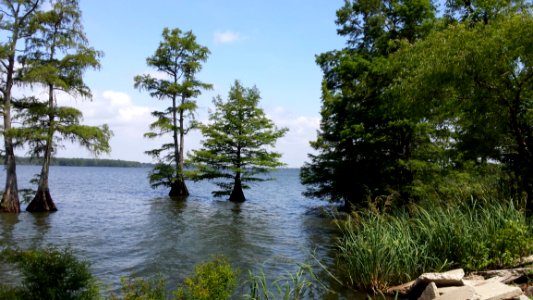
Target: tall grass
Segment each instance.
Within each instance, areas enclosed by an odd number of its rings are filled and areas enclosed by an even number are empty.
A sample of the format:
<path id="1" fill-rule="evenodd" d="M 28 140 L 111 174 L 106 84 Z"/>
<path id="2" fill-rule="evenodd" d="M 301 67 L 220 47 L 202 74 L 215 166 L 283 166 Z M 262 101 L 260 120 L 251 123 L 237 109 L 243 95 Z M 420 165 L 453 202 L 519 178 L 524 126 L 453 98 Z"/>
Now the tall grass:
<path id="1" fill-rule="evenodd" d="M 522 256 L 531 253 L 533 243 L 524 213 L 517 209 L 513 203 L 485 202 L 481 203 L 469 202 L 448 207 L 438 206 L 429 208 L 417 206 L 387 215 L 369 211 L 355 214 L 346 221 L 338 222 L 343 235 L 338 242 L 340 269 L 348 284 L 359 289 L 381 291 L 392 285 L 398 284 L 411 280 L 424 272 L 439 271 L 455 267 L 460 267 L 470 270 L 511 266 Z"/>
<path id="2" fill-rule="evenodd" d="M 249 293 L 245 295 L 245 299 L 256 300 L 266 300 L 271 299 L 288 300 L 311 299 L 317 299 L 319 295 L 329 290 L 319 279 L 315 274 L 311 265 L 307 264 L 299 264 L 298 270 L 293 273 L 286 273 L 285 276 L 280 276 L 270 282 L 263 271 L 256 273 L 249 272 Z"/>

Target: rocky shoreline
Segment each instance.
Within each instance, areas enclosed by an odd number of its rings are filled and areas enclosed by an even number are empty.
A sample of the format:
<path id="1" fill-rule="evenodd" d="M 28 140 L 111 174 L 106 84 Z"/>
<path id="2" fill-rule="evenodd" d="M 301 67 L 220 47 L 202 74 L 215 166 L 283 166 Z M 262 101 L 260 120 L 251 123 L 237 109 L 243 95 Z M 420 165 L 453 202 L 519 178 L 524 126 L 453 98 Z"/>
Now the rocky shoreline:
<path id="1" fill-rule="evenodd" d="M 397 286 L 388 289 L 386 293 L 393 294 L 398 294 L 404 298 L 418 300 L 500 300 L 513 299 L 524 300 L 529 299 L 531 291 L 527 283 L 527 274 L 532 272 L 532 268 L 518 268 L 516 269 L 487 271 L 483 272 L 478 272 L 466 275 L 463 269 L 457 269 L 440 273 L 425 273 L 419 276 L 416 280 Z M 522 287 L 517 285 L 522 283 Z"/>

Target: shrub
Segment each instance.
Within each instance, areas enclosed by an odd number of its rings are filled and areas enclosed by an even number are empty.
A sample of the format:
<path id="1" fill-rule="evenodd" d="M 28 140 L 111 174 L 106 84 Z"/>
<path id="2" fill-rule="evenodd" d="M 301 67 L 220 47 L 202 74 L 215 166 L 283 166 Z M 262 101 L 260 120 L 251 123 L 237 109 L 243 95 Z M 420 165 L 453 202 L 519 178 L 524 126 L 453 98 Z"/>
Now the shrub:
<path id="1" fill-rule="evenodd" d="M 169 298 L 166 286 L 166 282 L 162 276 L 158 276 L 151 279 L 135 278 L 131 279 L 125 277 L 121 278 L 121 287 L 119 295 L 112 294 L 110 297 L 111 300 L 116 300 L 120 299 L 127 300 L 164 300 Z"/>
<path id="2" fill-rule="evenodd" d="M 182 284 L 178 288 L 175 293 L 177 299 L 190 300 L 216 300 L 229 299 L 236 285 L 236 276 L 234 271 L 227 260 L 222 257 L 216 257 L 211 261 L 200 264 L 196 267 L 193 275 L 186 278 Z"/>
<path id="3" fill-rule="evenodd" d="M 68 299 L 78 299 L 82 300 L 99 298 L 99 291 L 95 281 L 92 275 L 89 271 L 89 267 L 88 263 L 77 260 L 69 249 L 60 250 L 51 247 L 43 250 L 3 250 L 1 256 L 8 262 L 17 266 L 22 275 L 22 286 L 18 288 L 8 289 L 4 289 L 2 292 L 17 294 L 20 299 L 45 300 Z"/>
<path id="4" fill-rule="evenodd" d="M 0 284 L 0 299 L 18 300 L 22 299 L 21 290 L 19 289 L 20 288 L 3 285 Z"/>

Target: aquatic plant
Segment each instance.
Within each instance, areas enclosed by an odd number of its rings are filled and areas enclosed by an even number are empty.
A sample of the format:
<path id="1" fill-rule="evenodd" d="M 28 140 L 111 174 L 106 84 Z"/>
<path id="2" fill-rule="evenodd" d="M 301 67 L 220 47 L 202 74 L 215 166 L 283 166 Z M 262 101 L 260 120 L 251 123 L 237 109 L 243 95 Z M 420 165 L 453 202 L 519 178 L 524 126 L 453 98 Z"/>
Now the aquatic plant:
<path id="1" fill-rule="evenodd" d="M 512 201 L 503 203 L 495 201 L 467 202 L 451 206 L 436 206 L 429 208 L 418 206 L 384 215 L 374 211 L 366 211 L 353 214 L 348 220 L 338 222 L 343 235 L 337 242 L 340 273 L 347 284 L 353 287 L 366 290 L 381 291 L 392 285 L 409 281 L 424 272 L 445 270 L 454 267 L 460 267 L 470 270 L 510 266 L 522 256 L 532 253 L 533 240 L 530 236 L 530 230 L 523 212 L 516 208 Z"/>

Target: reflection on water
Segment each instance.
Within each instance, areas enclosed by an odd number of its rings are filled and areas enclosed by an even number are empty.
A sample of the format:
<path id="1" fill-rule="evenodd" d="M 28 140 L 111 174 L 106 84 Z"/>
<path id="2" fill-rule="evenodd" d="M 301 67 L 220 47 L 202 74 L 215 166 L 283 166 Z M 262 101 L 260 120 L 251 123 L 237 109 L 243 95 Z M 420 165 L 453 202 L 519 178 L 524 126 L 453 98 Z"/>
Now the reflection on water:
<path id="1" fill-rule="evenodd" d="M 324 203 L 304 199 L 301 194 L 303 188 L 299 182 L 297 170 L 281 170 L 275 173 L 276 180 L 255 184 L 251 190 L 245 191 L 247 199 L 246 203 L 238 204 L 213 199 L 210 193 L 215 187 L 207 182 L 189 183 L 190 197 L 185 201 L 174 201 L 165 196 L 167 191 L 150 189 L 146 178 L 148 169 L 52 167 L 50 180 L 51 192 L 59 211 L 51 214 L 36 214 L 22 213 L 18 215 L 0 214 L 0 242 L 21 247 L 41 247 L 49 245 L 70 246 L 79 257 L 91 263 L 93 273 L 102 281 L 116 288 L 121 276 L 152 276 L 160 273 L 174 283 L 191 273 L 195 264 L 209 259 L 215 255 L 223 255 L 246 276 L 248 270 L 263 270 L 271 278 L 297 269 L 296 263 L 305 262 L 313 251 L 322 262 L 331 263 L 330 253 L 334 229 L 329 219 L 305 212 Z M 38 167 L 20 166 L 19 182 L 27 183 L 32 175 L 38 171 Z M 23 184 L 21 188 L 29 187 Z"/>

